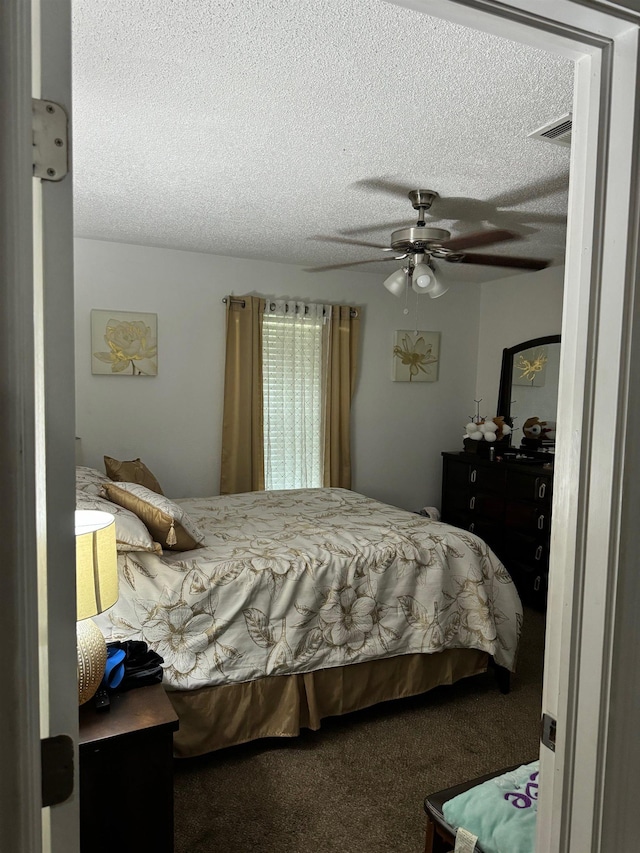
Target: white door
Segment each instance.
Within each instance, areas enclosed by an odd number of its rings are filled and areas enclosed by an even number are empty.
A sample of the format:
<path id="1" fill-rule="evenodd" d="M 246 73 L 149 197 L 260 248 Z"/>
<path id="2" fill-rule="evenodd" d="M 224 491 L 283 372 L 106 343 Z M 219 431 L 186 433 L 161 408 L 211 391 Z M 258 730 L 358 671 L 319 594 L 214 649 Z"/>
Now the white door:
<path id="1" fill-rule="evenodd" d="M 66 0 L 18 0 L 2 0 L 0 7 L 0 187 L 0 345 L 2 349 L 2 381 L 0 430 L 3 579 L 0 585 L 0 617 L 4 644 L 0 698 L 0 850 L 16 853 L 75 853 L 78 849 L 77 761 L 74 793 L 62 803 L 42 809 L 40 739 L 64 734 L 77 742 L 77 682 L 75 656 L 74 421 L 72 192 L 70 174 L 59 181 L 32 178 L 32 96 L 53 102 L 56 119 L 65 111 L 70 115 L 71 91 L 70 3 Z M 67 149 L 61 134 L 56 153 Z M 56 164 L 50 177 L 62 177 Z"/>

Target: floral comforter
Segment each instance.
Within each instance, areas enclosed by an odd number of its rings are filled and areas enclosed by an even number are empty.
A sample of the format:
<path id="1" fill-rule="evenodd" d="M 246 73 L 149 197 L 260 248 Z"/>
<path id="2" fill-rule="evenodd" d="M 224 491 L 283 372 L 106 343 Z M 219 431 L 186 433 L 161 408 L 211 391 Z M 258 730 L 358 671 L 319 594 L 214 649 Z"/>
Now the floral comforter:
<path id="1" fill-rule="evenodd" d="M 429 653 L 456 647 L 483 649 L 509 670 L 514 668 L 522 617 L 520 599 L 506 570 L 484 542 L 473 534 L 370 499 L 352 491 L 334 488 L 261 492 L 176 501 L 206 534 L 204 546 L 189 552 L 119 553 L 120 597 L 115 606 L 96 620 L 109 640 L 143 639 L 164 658 L 167 688 L 193 689 L 208 685 L 248 681 L 269 675 L 298 673 L 415 652 Z"/>

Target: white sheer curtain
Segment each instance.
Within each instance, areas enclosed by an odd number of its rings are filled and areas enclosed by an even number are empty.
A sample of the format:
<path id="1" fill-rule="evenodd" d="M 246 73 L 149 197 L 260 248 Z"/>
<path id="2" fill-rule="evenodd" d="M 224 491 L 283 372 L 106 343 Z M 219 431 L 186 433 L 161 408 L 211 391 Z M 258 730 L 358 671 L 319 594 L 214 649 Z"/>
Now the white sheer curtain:
<path id="1" fill-rule="evenodd" d="M 265 484 L 267 490 L 321 487 L 323 483 L 323 415 L 326 375 L 328 320 L 331 314 L 331 306 L 274 300 L 267 303 L 264 311 L 262 349 L 263 363 Z"/>

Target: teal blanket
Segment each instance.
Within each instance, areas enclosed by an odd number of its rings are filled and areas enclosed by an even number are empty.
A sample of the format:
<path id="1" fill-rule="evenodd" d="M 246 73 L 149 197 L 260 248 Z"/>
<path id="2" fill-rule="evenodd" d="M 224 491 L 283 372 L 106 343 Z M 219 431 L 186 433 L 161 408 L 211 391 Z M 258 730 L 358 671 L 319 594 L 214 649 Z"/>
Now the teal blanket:
<path id="1" fill-rule="evenodd" d="M 484 782 L 445 802 L 443 809 L 444 817 L 448 824 L 456 829 L 463 827 L 478 838 L 478 843 L 485 853 L 534 853 L 538 787 L 539 761 L 534 761 L 502 775 Z"/>

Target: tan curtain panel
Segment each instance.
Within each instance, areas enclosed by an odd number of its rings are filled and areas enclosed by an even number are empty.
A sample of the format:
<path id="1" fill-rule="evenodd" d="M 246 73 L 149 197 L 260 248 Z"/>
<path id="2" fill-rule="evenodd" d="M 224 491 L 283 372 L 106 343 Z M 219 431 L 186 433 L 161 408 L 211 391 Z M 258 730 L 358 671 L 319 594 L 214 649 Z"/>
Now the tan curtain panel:
<path id="1" fill-rule="evenodd" d="M 324 487 L 332 487 L 351 488 L 351 402 L 356 382 L 360 327 L 359 311 L 349 306 L 333 306 L 329 330 L 326 399 L 324 429 Z"/>
<path id="2" fill-rule="evenodd" d="M 226 350 L 220 491 L 223 495 L 264 489 L 263 389 L 262 374 L 262 318 L 266 301 L 257 297 L 228 297 L 226 317 Z"/>

